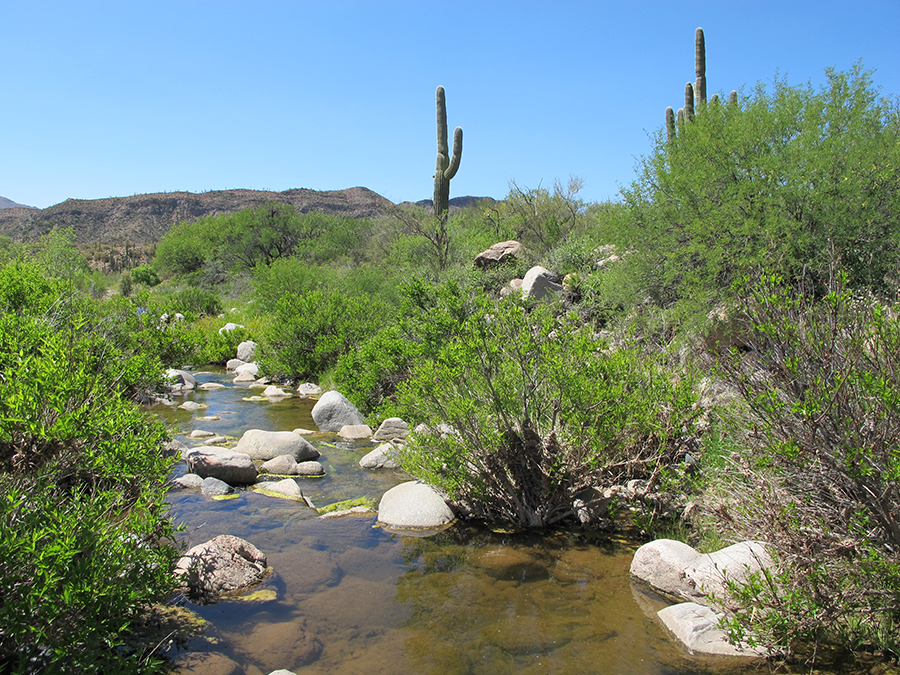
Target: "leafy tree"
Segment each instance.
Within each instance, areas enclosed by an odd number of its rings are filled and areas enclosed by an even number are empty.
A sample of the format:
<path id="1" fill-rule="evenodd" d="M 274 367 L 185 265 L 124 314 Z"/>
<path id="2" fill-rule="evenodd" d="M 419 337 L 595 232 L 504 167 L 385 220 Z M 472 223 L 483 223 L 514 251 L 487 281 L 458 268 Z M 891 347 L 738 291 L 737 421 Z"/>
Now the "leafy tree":
<path id="1" fill-rule="evenodd" d="M 153 287 L 159 284 L 160 280 L 156 272 L 152 267 L 146 265 L 142 265 L 131 269 L 130 275 L 133 282 L 143 284 L 149 287 Z"/>
<path id="2" fill-rule="evenodd" d="M 639 282 L 663 307 L 686 301 L 708 308 L 729 292 L 733 281 L 762 266 L 780 269 L 789 279 L 814 274 L 821 289 L 828 276 L 828 260 L 838 258 L 849 274 L 852 287 L 866 286 L 879 290 L 895 287 L 900 251 L 900 121 L 895 103 L 879 97 L 868 72 L 857 66 L 848 73 L 827 70 L 828 82 L 818 91 L 809 86 L 794 87 L 777 78 L 770 90 L 760 86 L 739 105 L 710 103 L 670 144 L 659 132 L 654 152 L 644 159 L 639 177 L 623 194 L 631 212 L 630 226 L 619 231 L 622 248 L 637 251 L 628 258 Z"/>

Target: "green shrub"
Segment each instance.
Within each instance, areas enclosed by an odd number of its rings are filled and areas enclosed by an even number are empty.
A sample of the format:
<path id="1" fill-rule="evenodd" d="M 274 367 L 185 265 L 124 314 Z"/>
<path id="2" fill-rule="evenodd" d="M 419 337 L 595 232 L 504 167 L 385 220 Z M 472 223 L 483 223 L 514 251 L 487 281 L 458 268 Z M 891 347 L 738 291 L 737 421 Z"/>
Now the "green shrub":
<path id="1" fill-rule="evenodd" d="M 194 287 L 190 287 L 179 291 L 170 296 L 167 303 L 167 309 L 170 314 L 179 313 L 200 316 L 216 316 L 222 312 L 222 305 L 218 296 L 215 292 Z"/>
<path id="2" fill-rule="evenodd" d="M 528 527 L 543 527 L 573 518 L 574 500 L 587 488 L 603 487 L 631 478 L 646 477 L 657 487 L 668 469 L 679 462 L 692 442 L 693 397 L 689 378 L 665 378 L 655 364 L 633 349 L 606 345 L 572 323 L 554 318 L 552 307 L 540 306 L 530 309 L 516 302 L 495 303 L 482 299 L 477 310 L 466 318 L 464 329 L 438 346 L 432 358 L 419 358 L 409 379 L 398 387 L 399 410 L 410 423 L 449 424 L 455 431 L 442 435 L 415 435 L 403 453 L 403 468 L 445 490 L 463 511 L 484 519 Z"/>
<path id="3" fill-rule="evenodd" d="M 162 425 L 151 421 L 128 399 L 161 378 L 160 361 L 128 351 L 131 335 L 118 332 L 122 326 L 100 315 L 93 300 L 61 297 L 47 310 L 38 285 L 33 296 L 19 303 L 20 313 L 0 313 L 0 396 L 0 541 L 4 552 L 0 559 L 0 671 L 16 673 L 58 672 L 109 673 L 161 672 L 164 666 L 126 644 L 128 631 L 143 616 L 148 604 L 165 600 L 174 588 L 171 573 L 174 553 L 163 488 L 171 463 L 160 450 L 167 435 Z M 1 274 L 8 279 L 20 273 L 28 283 L 35 281 L 24 268 L 5 269 Z"/>
<path id="4" fill-rule="evenodd" d="M 159 284 L 160 280 L 155 270 L 151 266 L 143 265 L 134 268 L 130 271 L 130 275 L 133 282 L 143 284 L 149 287 L 153 287 Z"/>
<path id="5" fill-rule="evenodd" d="M 339 357 L 359 345 L 389 317 L 389 313 L 383 305 L 363 296 L 348 296 L 340 292 L 316 290 L 300 295 L 288 294 L 281 298 L 275 306 L 268 331 L 262 340 L 263 364 L 266 372 L 304 378 L 317 376 L 334 367 Z"/>
<path id="6" fill-rule="evenodd" d="M 867 645 L 897 653 L 900 622 L 900 362 L 900 325 L 896 306 L 886 306 L 867 293 L 849 290 L 850 276 L 834 270 L 824 296 L 817 298 L 812 283 L 792 284 L 779 274 L 769 274 L 742 286 L 740 311 L 746 318 L 749 351 L 732 352 L 721 369 L 738 390 L 750 416 L 744 423 L 755 431 L 748 437 L 757 440 L 718 487 L 729 518 L 722 525 L 742 536 L 765 540 L 777 555 L 780 571 L 735 590 L 748 610 L 734 617 L 733 629 L 755 635 L 766 646 L 794 646 L 799 641 L 840 641 L 855 648 Z"/>

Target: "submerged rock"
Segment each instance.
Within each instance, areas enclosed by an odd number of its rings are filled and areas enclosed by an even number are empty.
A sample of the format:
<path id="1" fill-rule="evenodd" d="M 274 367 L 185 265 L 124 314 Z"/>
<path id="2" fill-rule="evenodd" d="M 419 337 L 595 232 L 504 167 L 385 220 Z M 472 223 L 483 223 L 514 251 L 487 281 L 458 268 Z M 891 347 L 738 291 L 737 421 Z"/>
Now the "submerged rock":
<path id="1" fill-rule="evenodd" d="M 176 562 L 175 573 L 180 579 L 188 596 L 193 600 L 200 602 L 210 602 L 223 593 L 230 592 L 257 584 L 268 572 L 266 556 L 250 543 L 233 535 L 220 535 L 213 539 L 193 547 Z"/>

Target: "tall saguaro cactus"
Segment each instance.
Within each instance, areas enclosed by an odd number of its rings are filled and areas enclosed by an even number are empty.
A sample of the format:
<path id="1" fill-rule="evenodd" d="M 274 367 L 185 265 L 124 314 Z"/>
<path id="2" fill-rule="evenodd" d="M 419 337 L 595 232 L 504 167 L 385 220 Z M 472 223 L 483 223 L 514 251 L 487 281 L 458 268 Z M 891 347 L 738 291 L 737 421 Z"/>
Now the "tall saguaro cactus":
<path id="1" fill-rule="evenodd" d="M 702 27 L 697 27 L 695 34 L 695 71 L 696 79 L 694 93 L 695 102 L 698 107 L 707 102 L 707 96 L 705 54 L 705 40 Z"/>
<path id="2" fill-rule="evenodd" d="M 438 148 L 434 178 L 434 215 L 439 218 L 445 218 L 449 208 L 449 197 L 450 181 L 456 174 L 459 167 L 462 151 L 463 132 L 461 127 L 457 127 L 454 132 L 452 159 L 450 158 L 448 144 L 448 132 L 446 112 L 445 93 L 442 86 L 438 86 L 436 92 L 437 132 L 437 142 Z"/>

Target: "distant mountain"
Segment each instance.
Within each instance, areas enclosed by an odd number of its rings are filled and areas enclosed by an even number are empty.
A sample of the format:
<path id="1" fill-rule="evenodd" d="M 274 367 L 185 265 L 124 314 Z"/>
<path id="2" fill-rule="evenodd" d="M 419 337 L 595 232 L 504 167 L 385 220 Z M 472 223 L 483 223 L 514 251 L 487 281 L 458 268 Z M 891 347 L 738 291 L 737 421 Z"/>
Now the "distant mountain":
<path id="1" fill-rule="evenodd" d="M 479 204 L 486 204 L 492 206 L 498 203 L 495 199 L 489 197 L 463 196 L 462 197 L 450 198 L 449 203 L 451 213 L 459 209 L 468 207 Z M 433 199 L 426 199 L 414 202 L 415 205 L 429 210 L 433 209 Z M 410 202 L 404 202 L 404 204 L 410 204 Z"/>
<path id="2" fill-rule="evenodd" d="M 126 243 L 147 244 L 157 243 L 173 225 L 181 221 L 198 219 L 204 216 L 233 212 L 275 201 L 293 204 L 299 213 L 314 211 L 356 218 L 379 216 L 394 206 L 389 200 L 363 186 L 334 191 L 321 191 L 298 189 L 276 192 L 241 189 L 216 191 L 202 193 L 174 192 L 90 200 L 71 199 L 41 210 L 15 204 L 0 211 L 0 234 L 19 240 L 35 240 L 56 226 L 72 227 L 79 245 L 99 243 L 113 245 Z"/>
<path id="3" fill-rule="evenodd" d="M 0 209 L 17 208 L 17 207 L 24 208 L 32 209 L 36 207 L 27 206 L 14 202 L 11 200 L 4 197 L 0 196 Z"/>

